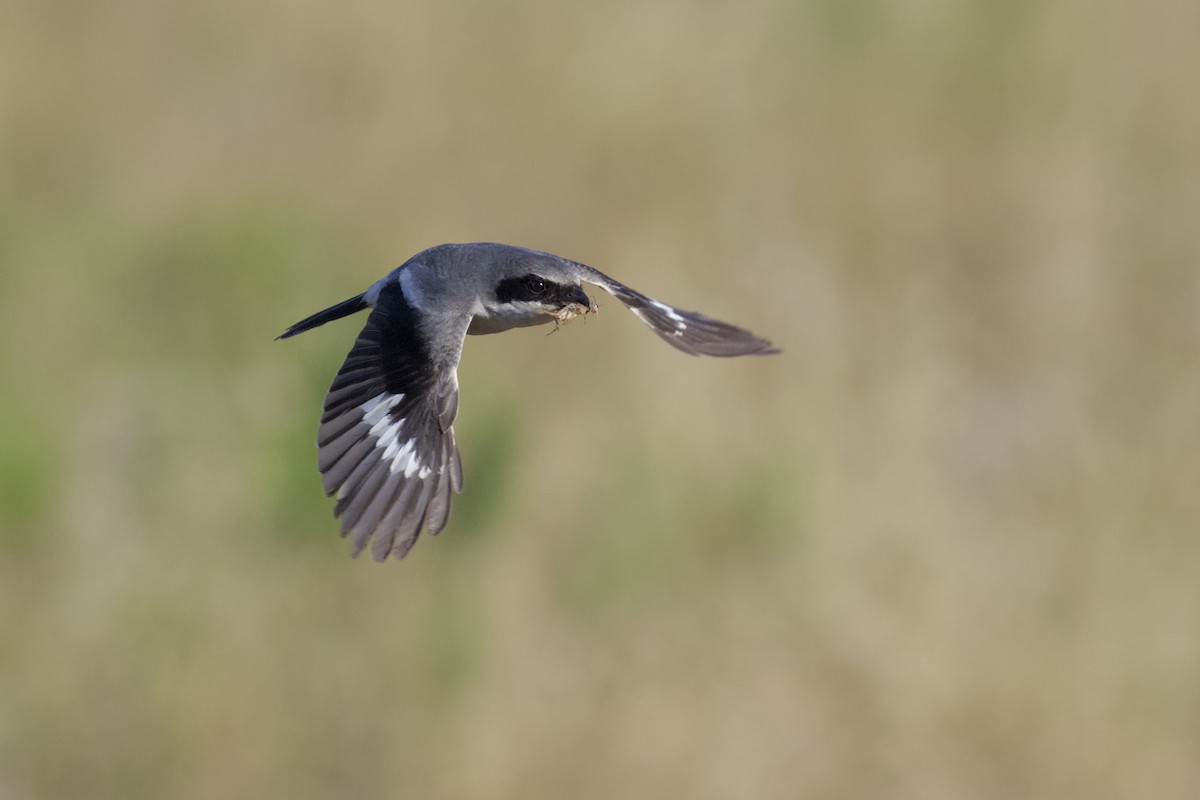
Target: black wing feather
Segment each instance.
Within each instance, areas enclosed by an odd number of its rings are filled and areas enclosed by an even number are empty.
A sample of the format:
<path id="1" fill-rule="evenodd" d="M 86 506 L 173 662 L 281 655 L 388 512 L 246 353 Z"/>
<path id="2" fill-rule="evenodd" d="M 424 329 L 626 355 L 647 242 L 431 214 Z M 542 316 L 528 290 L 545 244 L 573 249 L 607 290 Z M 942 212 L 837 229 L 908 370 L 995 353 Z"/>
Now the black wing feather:
<path id="1" fill-rule="evenodd" d="M 780 351 L 769 341 L 759 337 L 747 330 L 709 317 L 697 312 L 683 310 L 646 296 L 590 267 L 584 267 L 590 276 L 589 281 L 606 290 L 624 304 L 666 342 L 687 354 L 726 357 L 773 354 Z"/>
<path id="2" fill-rule="evenodd" d="M 423 526 L 435 535 L 443 529 L 449 516 L 451 493 L 462 488 L 461 464 L 452 429 L 457 410 L 457 382 L 453 367 L 441 368 L 433 360 L 417 313 L 408 302 L 398 282 L 383 287 L 367 322 L 328 391 L 318 437 L 318 464 L 327 494 L 338 497 L 334 512 L 341 522 L 341 534 L 350 538 L 356 556 L 371 542 L 372 555 L 379 561 L 392 554 L 402 558 L 414 544 Z"/>

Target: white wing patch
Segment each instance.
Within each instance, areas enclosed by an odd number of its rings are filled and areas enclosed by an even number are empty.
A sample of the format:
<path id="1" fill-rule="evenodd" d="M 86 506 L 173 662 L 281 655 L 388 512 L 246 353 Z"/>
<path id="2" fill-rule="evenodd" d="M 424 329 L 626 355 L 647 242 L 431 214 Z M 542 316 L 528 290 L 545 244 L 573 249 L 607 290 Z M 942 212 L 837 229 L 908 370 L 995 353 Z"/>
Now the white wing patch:
<path id="1" fill-rule="evenodd" d="M 415 453 L 416 439 L 410 437 L 401 445 L 399 437 L 403 430 L 406 419 L 391 420 L 390 413 L 403 398 L 404 394 L 393 394 L 385 392 L 360 405 L 363 415 L 362 420 L 370 426 L 368 433 L 374 440 L 374 447 L 383 451 L 380 457 L 382 461 L 390 461 L 390 473 L 403 472 L 405 478 L 410 478 L 415 474 L 420 480 L 432 473 L 430 468 L 421 464 Z"/>
<path id="2" fill-rule="evenodd" d="M 650 303 L 663 312 L 671 321 L 675 329 L 673 335 L 677 337 L 681 337 L 688 327 L 685 320 L 673 307 L 656 300 L 651 300 Z"/>
<path id="3" fill-rule="evenodd" d="M 394 394 L 383 392 L 360 405 L 363 415 L 362 420 L 372 426 L 372 433 L 377 436 L 376 427 L 380 422 L 385 420 L 387 415 L 403 398 L 404 394 Z"/>

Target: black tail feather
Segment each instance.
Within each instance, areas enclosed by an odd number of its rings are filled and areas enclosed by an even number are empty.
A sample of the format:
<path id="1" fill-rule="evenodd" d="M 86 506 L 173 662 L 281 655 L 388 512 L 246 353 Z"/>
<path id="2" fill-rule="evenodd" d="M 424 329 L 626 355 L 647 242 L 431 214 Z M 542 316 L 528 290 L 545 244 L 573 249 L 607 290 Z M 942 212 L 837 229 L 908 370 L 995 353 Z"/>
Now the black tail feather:
<path id="1" fill-rule="evenodd" d="M 358 312 L 369 307 L 362 294 L 316 313 L 291 326 L 282 334 L 276 338 L 276 340 L 288 338 L 326 323 Z"/>

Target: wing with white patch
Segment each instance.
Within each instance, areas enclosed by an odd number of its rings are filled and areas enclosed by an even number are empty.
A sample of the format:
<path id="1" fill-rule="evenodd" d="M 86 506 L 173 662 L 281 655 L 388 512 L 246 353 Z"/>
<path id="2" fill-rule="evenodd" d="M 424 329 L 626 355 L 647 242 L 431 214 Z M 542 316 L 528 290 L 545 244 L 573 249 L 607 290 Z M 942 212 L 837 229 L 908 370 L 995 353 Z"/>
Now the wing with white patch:
<path id="1" fill-rule="evenodd" d="M 687 311 L 669 305 L 644 295 L 589 267 L 584 267 L 589 275 L 584 279 L 604 289 L 623 303 L 658 335 L 673 346 L 689 354 L 727 357 L 757 354 L 771 354 L 780 352 L 771 343 L 742 328 L 713 319 L 697 312 Z"/>
<path id="2" fill-rule="evenodd" d="M 464 478 L 452 427 L 457 411 L 458 390 L 454 364 L 440 367 L 433 359 L 426 335 L 419 325 L 419 315 L 408 302 L 399 283 L 389 283 L 379 292 L 373 311 L 328 392 L 318 435 L 318 462 L 326 493 L 337 498 L 334 515 L 341 519 L 341 535 L 350 537 L 356 557 L 370 540 L 373 558 L 382 562 L 390 553 L 402 559 L 415 543 L 423 526 L 436 535 L 447 523 L 452 491 L 461 491 Z"/>

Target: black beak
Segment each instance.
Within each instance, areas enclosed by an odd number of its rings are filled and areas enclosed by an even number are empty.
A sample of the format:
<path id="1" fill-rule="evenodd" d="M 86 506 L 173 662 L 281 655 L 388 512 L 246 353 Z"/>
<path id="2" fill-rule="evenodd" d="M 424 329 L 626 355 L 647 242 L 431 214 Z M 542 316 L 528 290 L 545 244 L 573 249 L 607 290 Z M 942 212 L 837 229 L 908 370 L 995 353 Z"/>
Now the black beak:
<path id="1" fill-rule="evenodd" d="M 583 291 L 581 287 L 576 286 L 571 288 L 564 299 L 564 306 L 570 303 L 576 303 L 581 305 L 586 309 L 591 309 L 591 301 L 588 295 Z"/>

